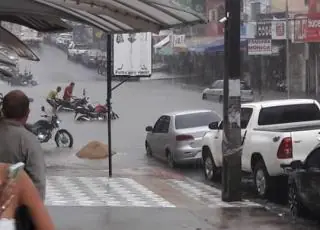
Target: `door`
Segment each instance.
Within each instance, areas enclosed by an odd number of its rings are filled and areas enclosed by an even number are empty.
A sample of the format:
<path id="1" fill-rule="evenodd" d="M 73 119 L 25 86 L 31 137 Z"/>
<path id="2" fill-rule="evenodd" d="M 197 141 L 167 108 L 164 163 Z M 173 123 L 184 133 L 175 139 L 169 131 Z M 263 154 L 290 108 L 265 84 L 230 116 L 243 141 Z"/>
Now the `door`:
<path id="1" fill-rule="evenodd" d="M 213 133 L 213 145 L 212 154 L 214 157 L 215 162 L 218 167 L 222 166 L 222 158 L 223 154 L 222 149 L 223 131 L 223 124 L 224 123 L 220 122 L 218 130 L 214 130 Z"/>
<path id="2" fill-rule="evenodd" d="M 166 150 L 167 146 L 169 149 L 170 139 L 169 131 L 170 123 L 171 119 L 170 116 L 164 116 L 161 124 L 161 128 L 159 133 L 158 134 L 159 156 L 160 155 L 161 158 L 166 159 Z"/>
<path id="3" fill-rule="evenodd" d="M 253 110 L 253 108 L 247 108 L 249 107 L 245 108 L 241 108 L 241 119 L 240 117 L 241 124 L 241 129 L 242 147 L 243 147 L 242 152 L 241 163 L 242 161 L 242 167 L 246 172 L 248 169 L 248 165 L 249 167 L 251 159 L 250 144 L 250 138 L 246 138 L 250 135 L 246 135 L 248 134 L 248 129 L 250 121 L 252 116 Z"/>
<path id="4" fill-rule="evenodd" d="M 156 157 L 164 158 L 164 149 L 163 145 L 165 144 L 165 138 L 168 134 L 169 128 L 168 121 L 169 119 L 169 125 L 170 123 L 170 116 L 168 120 L 168 117 L 169 116 L 161 116 L 156 123 L 151 134 L 150 135 L 149 140 L 150 138 L 150 146 L 152 150 Z"/>

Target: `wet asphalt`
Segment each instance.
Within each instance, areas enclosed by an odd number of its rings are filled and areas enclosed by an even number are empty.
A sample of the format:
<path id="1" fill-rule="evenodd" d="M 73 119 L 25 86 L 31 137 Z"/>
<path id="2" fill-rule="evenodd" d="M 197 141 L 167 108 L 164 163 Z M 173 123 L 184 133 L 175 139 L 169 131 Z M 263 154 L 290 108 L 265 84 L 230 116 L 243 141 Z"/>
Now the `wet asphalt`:
<path id="1" fill-rule="evenodd" d="M 188 89 L 173 79 L 159 80 L 168 76 L 156 72 L 151 79 L 143 79 L 138 82 L 127 82 L 113 92 L 112 101 L 114 111 L 121 117 L 117 120 L 112 121 L 112 149 L 117 153 L 113 158 L 113 170 L 114 176 L 131 176 L 154 177 L 158 176 L 179 177 L 187 177 L 199 181 L 204 182 L 201 168 L 197 166 L 183 167 L 174 171 L 170 170 L 165 163 L 146 157 L 144 145 L 145 137 L 145 127 L 153 124 L 161 114 L 173 111 L 196 109 L 212 109 L 221 114 L 223 109 L 221 104 L 202 100 L 199 91 Z M 111 229 L 115 230 L 132 229 L 161 229 L 165 228 L 174 230 L 185 229 L 317 229 L 312 224 L 304 222 L 299 224 L 290 222 L 287 218 L 283 217 L 277 208 L 272 208 L 275 212 L 267 212 L 263 209 L 208 209 L 204 208 L 195 210 L 185 209 L 150 209 L 140 208 L 138 212 L 129 208 L 107 208 L 97 207 L 91 208 L 61 207 L 49 207 L 50 212 L 57 223 L 57 229 Z M 15 88 L 22 89 L 30 97 L 34 98 L 31 109 L 29 121 L 34 122 L 40 119 L 40 105 L 46 105 L 45 99 L 49 91 L 59 86 L 65 87 L 71 80 L 76 83 L 74 94 L 80 96 L 84 87 L 92 102 L 103 103 L 106 98 L 106 84 L 105 77 L 99 75 L 93 70 L 68 60 L 64 52 L 52 46 L 44 45 L 39 49 L 34 50 L 42 60 L 36 64 L 22 59 L 20 65 L 20 70 L 31 70 L 40 85 L 33 87 L 11 87 L 6 84 L 0 84 L 0 91 L 5 93 Z M 74 138 L 74 146 L 71 150 L 67 149 L 58 149 L 52 141 L 44 145 L 48 175 L 95 176 L 108 176 L 108 160 L 92 161 L 79 159 L 74 155 L 80 148 L 93 139 L 107 143 L 107 122 L 90 122 L 81 124 L 74 122 L 73 113 L 60 113 L 58 117 L 62 120 L 61 127 L 70 131 Z M 114 86 L 118 82 L 113 82 Z"/>

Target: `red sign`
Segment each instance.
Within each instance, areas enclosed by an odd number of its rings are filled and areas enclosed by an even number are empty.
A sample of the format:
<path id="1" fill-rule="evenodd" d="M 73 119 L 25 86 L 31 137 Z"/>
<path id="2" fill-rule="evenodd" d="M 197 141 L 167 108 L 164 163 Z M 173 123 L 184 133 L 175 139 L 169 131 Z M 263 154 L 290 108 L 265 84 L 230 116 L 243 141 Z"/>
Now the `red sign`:
<path id="1" fill-rule="evenodd" d="M 320 42 L 320 13 L 316 13 L 312 14 L 308 14 L 306 29 L 305 34 L 305 41 L 308 42 Z"/>

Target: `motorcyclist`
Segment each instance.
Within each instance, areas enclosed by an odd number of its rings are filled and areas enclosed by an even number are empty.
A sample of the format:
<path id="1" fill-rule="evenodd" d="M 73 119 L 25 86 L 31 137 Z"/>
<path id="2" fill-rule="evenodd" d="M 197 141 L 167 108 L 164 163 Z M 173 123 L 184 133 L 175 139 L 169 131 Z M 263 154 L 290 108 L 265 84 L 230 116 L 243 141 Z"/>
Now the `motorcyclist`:
<path id="1" fill-rule="evenodd" d="M 57 90 L 51 90 L 48 95 L 47 97 L 47 101 L 53 108 L 56 107 L 57 103 L 56 102 L 59 92 L 61 92 L 61 87 L 59 86 L 55 89 Z"/>
<path id="2" fill-rule="evenodd" d="M 65 89 L 64 91 L 63 100 L 67 102 L 70 102 L 73 97 L 73 91 L 75 84 L 74 82 L 71 82 Z"/>

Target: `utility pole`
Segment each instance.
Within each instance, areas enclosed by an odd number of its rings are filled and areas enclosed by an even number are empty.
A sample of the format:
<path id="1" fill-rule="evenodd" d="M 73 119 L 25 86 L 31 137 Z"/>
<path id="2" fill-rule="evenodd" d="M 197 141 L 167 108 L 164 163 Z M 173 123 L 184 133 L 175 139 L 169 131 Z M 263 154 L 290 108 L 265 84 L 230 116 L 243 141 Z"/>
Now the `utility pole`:
<path id="1" fill-rule="evenodd" d="M 112 38 L 113 35 L 109 34 L 107 36 L 107 48 L 106 46 L 107 52 L 107 99 L 108 117 L 107 121 L 108 127 L 108 151 L 109 157 L 108 155 L 109 171 L 109 177 L 112 177 L 112 149 L 111 124 L 111 113 L 112 109 L 111 105 L 112 89 L 112 81 L 113 71 L 112 66 L 113 58 L 112 51 L 113 47 Z"/>
<path id="2" fill-rule="evenodd" d="M 223 151 L 222 186 L 223 184 L 222 200 L 228 202 L 237 201 L 241 201 L 241 155 L 242 149 L 240 115 L 241 108 L 240 93 L 240 67 L 241 63 L 240 42 L 240 28 L 241 12 L 240 14 L 241 5 L 240 0 L 226 0 L 225 3 L 226 12 L 225 31 L 225 63 L 224 86 L 223 124 L 224 134 L 222 147 Z"/>
<path id="3" fill-rule="evenodd" d="M 290 98 L 291 94 L 291 81 L 290 64 L 290 47 L 289 30 L 289 7 L 288 0 L 286 0 L 286 72 L 287 90 L 287 95 L 288 99 Z"/>

